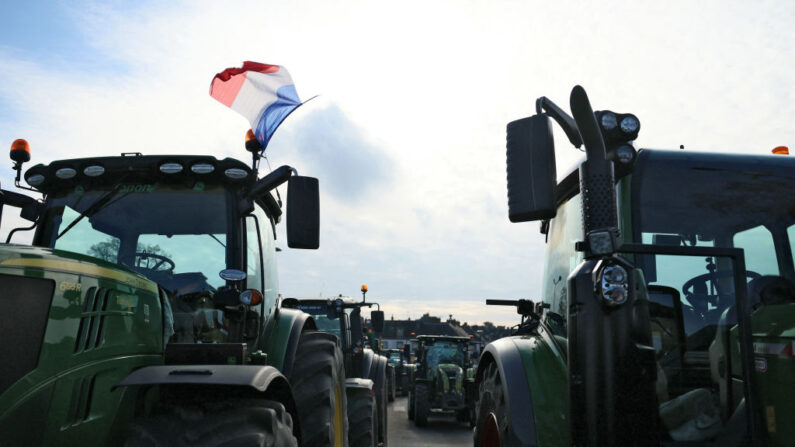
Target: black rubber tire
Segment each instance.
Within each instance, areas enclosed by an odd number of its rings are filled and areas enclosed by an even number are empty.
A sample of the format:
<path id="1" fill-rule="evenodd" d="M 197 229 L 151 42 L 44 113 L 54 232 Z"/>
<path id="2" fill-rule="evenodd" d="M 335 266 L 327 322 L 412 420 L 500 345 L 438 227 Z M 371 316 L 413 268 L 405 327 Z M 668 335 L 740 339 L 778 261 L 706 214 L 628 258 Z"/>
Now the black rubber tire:
<path id="1" fill-rule="evenodd" d="M 387 394 L 388 402 L 394 402 L 395 398 L 395 389 L 396 385 L 395 380 L 395 375 L 394 368 L 387 368 L 387 381 L 388 387 Z"/>
<path id="2" fill-rule="evenodd" d="M 428 385 L 423 383 L 419 383 L 415 385 L 415 396 L 414 401 L 415 405 L 414 418 L 415 425 L 418 427 L 423 427 L 427 426 L 430 409 L 429 394 Z"/>
<path id="3" fill-rule="evenodd" d="M 375 397 L 370 390 L 364 389 L 353 389 L 348 392 L 348 411 L 347 411 L 349 423 L 349 447 L 373 447 L 377 446 L 377 414 Z"/>
<path id="4" fill-rule="evenodd" d="M 386 372 L 386 365 L 380 378 L 380 386 L 378 386 L 378 381 L 375 388 L 376 394 L 378 425 L 378 439 L 381 447 L 388 447 L 388 410 L 387 406 L 388 402 L 388 388 Z"/>
<path id="5" fill-rule="evenodd" d="M 323 447 L 342 447 L 348 435 L 348 426 L 346 412 L 345 372 L 338 338 L 332 334 L 310 330 L 302 332 L 296 354 L 293 369 L 289 378 L 297 410 L 303 445 Z M 337 433 L 337 428 L 342 428 L 342 433 Z"/>
<path id="6" fill-rule="evenodd" d="M 413 421 L 415 417 L 415 413 L 414 412 L 415 408 L 414 397 L 414 392 L 409 390 L 408 394 L 407 411 L 408 419 Z"/>
<path id="7" fill-rule="evenodd" d="M 468 409 L 465 409 L 461 410 L 456 410 L 455 415 L 456 421 L 459 422 L 469 422 L 470 418 L 469 415 L 469 411 Z"/>
<path id="8" fill-rule="evenodd" d="M 493 412 L 496 418 L 501 439 L 507 439 L 508 421 L 507 407 L 505 397 L 505 393 L 500 375 L 495 363 L 490 363 L 484 372 L 483 377 L 478 388 L 479 397 L 476 412 L 474 436 L 474 446 L 477 447 L 481 446 L 481 439 L 484 427 L 485 420 L 488 415 Z"/>
<path id="9" fill-rule="evenodd" d="M 298 442 L 294 435 L 292 418 L 280 402 L 262 399 L 229 399 L 218 401 L 211 401 L 191 406 L 164 406 L 147 418 L 133 421 L 126 429 L 124 445 L 128 447 L 204 447 L 237 445 L 271 447 L 297 447 Z"/>

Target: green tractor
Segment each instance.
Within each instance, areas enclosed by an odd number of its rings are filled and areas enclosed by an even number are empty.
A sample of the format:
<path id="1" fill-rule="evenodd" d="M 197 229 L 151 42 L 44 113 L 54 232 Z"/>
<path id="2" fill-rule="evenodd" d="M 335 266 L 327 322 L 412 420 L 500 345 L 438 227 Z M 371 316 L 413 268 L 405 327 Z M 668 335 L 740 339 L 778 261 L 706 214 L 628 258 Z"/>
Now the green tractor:
<path id="1" fill-rule="evenodd" d="M 490 303 L 516 306 L 522 319 L 514 335 L 491 343 L 483 351 L 475 377 L 478 389 L 475 446 L 604 446 L 633 445 L 782 446 L 795 444 L 795 354 L 795 260 L 795 159 L 780 155 L 755 155 L 636 149 L 632 146 L 641 125 L 635 115 L 593 110 L 585 92 L 579 85 L 572 90 L 570 102 L 573 118 L 546 98 L 538 98 L 536 115 L 507 124 L 507 146 L 509 215 L 512 222 L 539 220 L 548 245 L 540 299 Z M 557 184 L 551 118 L 560 125 L 573 146 L 585 145 L 585 161 Z"/>
<path id="2" fill-rule="evenodd" d="M 21 165 L 30 159 L 27 143 L 19 139 L 11 148 L 19 187 L 43 194 L 42 200 L 2 189 L 0 205 L 19 207 L 21 216 L 34 222 L 33 246 L 0 244 L 0 358 L 0 431 L 3 445 L 135 445 L 205 446 L 250 443 L 266 446 L 301 445 L 342 447 L 347 439 L 344 360 L 337 338 L 318 330 L 310 314 L 279 306 L 275 230 L 283 214 L 276 186 L 287 183 L 287 246 L 314 250 L 319 244 L 319 200 L 317 179 L 298 176 L 294 169 L 285 165 L 258 179 L 257 170 L 260 148 L 246 143 L 253 156 L 252 167 L 236 159 L 183 155 L 144 156 L 139 153 L 58 161 L 29 168 L 23 177 L 31 188 L 20 186 Z"/>
<path id="3" fill-rule="evenodd" d="M 388 364 L 392 366 L 395 375 L 394 384 L 395 393 L 398 393 L 403 396 L 408 395 L 409 381 L 409 375 L 406 366 L 409 362 L 405 353 L 405 349 L 390 349 L 385 351 L 388 360 Z"/>
<path id="4" fill-rule="evenodd" d="M 419 427 L 427 426 L 431 410 L 454 411 L 458 422 L 474 422 L 474 381 L 470 372 L 471 367 L 468 351 L 469 337 L 422 335 L 417 337 L 417 360 L 412 371 L 409 391 L 408 416 Z"/>
<path id="5" fill-rule="evenodd" d="M 319 330 L 335 335 L 341 342 L 344 359 L 346 377 L 359 379 L 345 385 L 349 406 L 348 415 L 350 423 L 350 446 L 368 446 L 378 442 L 387 447 L 387 402 L 388 398 L 387 367 L 387 358 L 378 354 L 364 343 L 361 309 L 379 304 L 356 301 L 354 298 L 339 296 L 328 299 L 306 298 L 285 298 L 282 302 L 282 307 L 295 309 L 311 314 Z M 371 319 L 374 323 L 376 332 L 382 332 L 384 317 L 382 310 L 371 311 Z"/>

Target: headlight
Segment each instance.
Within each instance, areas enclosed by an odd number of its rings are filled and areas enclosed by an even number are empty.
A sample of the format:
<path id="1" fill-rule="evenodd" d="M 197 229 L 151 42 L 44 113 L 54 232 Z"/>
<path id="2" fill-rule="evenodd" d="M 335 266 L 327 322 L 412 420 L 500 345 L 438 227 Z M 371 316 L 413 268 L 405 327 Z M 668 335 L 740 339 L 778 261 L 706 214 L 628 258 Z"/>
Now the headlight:
<path id="1" fill-rule="evenodd" d="M 159 169 L 162 173 L 169 174 L 174 174 L 179 173 L 183 170 L 183 166 L 181 164 L 177 163 L 163 163 L 159 168 Z"/>
<path id="2" fill-rule="evenodd" d="M 627 134 L 633 134 L 639 130 L 639 121 L 635 116 L 631 115 L 626 115 L 621 121 L 620 127 L 623 132 Z"/>
<path id="3" fill-rule="evenodd" d="M 57 178 L 64 179 L 68 179 L 73 178 L 76 174 L 76 170 L 72 168 L 61 168 L 57 170 L 55 174 Z"/>
<path id="4" fill-rule="evenodd" d="M 101 175 L 104 174 L 105 170 L 103 166 L 97 165 L 93 165 L 85 168 L 84 168 L 83 172 L 85 176 L 92 177 L 96 177 Z"/>
<path id="5" fill-rule="evenodd" d="M 634 158 L 635 154 L 634 150 L 631 146 L 624 144 L 626 145 L 619 146 L 616 150 L 616 154 L 615 154 L 617 161 L 623 164 L 627 164 L 632 162 Z"/>
<path id="6" fill-rule="evenodd" d="M 39 174 L 35 174 L 26 178 L 27 183 L 32 187 L 36 187 L 40 185 L 44 182 L 45 178 L 44 175 Z"/>
<path id="7" fill-rule="evenodd" d="M 611 112 L 607 112 L 601 115 L 600 123 L 603 129 L 608 131 L 616 128 L 617 124 L 617 118 L 615 114 Z"/>
<path id="8" fill-rule="evenodd" d="M 600 272 L 599 286 L 601 290 L 602 299 L 605 304 L 612 307 L 620 305 L 626 302 L 629 292 L 629 285 L 628 274 L 625 268 L 619 265 L 608 265 Z"/>

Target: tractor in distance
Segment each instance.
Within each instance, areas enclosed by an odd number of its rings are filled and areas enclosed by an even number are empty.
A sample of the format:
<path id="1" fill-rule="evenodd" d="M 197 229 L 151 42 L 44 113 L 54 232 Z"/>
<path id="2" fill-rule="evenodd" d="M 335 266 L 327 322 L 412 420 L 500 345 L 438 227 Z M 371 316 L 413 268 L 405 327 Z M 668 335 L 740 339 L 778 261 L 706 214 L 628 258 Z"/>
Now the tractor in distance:
<path id="1" fill-rule="evenodd" d="M 427 426 L 431 410 L 454 411 L 457 422 L 468 422 L 472 424 L 474 420 L 474 380 L 469 370 L 471 366 L 468 347 L 469 337 L 425 335 L 417 336 L 416 360 L 411 375 L 411 382 L 409 391 L 408 416 L 419 427 Z"/>
<path id="2" fill-rule="evenodd" d="M 347 434 L 344 361 L 337 337 L 318 331 L 309 313 L 279 307 L 275 231 L 284 214 L 277 186 L 287 183 L 287 246 L 312 250 L 319 246 L 319 199 L 317 178 L 299 176 L 287 165 L 258 178 L 261 147 L 250 132 L 246 147 L 252 155 L 252 166 L 235 159 L 198 155 L 144 155 L 137 153 L 55 161 L 30 167 L 23 176 L 29 187 L 20 184 L 22 164 L 31 158 L 28 143 L 17 139 L 11 147 L 18 187 L 43 195 L 41 199 L 2 189 L 0 208 L 19 207 L 21 217 L 33 222 L 30 227 L 13 230 L 0 248 L 0 359 L 0 430 L 3 445 L 174 445 L 226 445 L 256 441 L 256 445 L 344 446 Z M 8 244 L 14 233 L 33 229 L 32 246 Z"/>
<path id="3" fill-rule="evenodd" d="M 403 396 L 408 395 L 409 381 L 409 375 L 406 366 L 410 362 L 406 357 L 405 349 L 389 349 L 384 352 L 388 360 L 388 364 L 393 367 L 395 375 L 394 385 L 396 393 L 398 393 Z"/>
<path id="4" fill-rule="evenodd" d="M 351 446 L 370 445 L 374 442 L 387 446 L 387 406 L 388 394 L 387 371 L 387 359 L 367 346 L 363 328 L 362 307 L 379 306 L 372 302 L 358 301 L 353 298 L 340 295 L 329 299 L 307 298 L 286 298 L 282 300 L 282 307 L 294 309 L 311 314 L 319 330 L 332 334 L 341 341 L 344 360 L 346 377 L 359 379 L 347 387 Z M 370 311 L 374 328 L 378 333 L 383 330 L 384 317 L 383 311 L 379 310 Z"/>
<path id="5" fill-rule="evenodd" d="M 482 354 L 476 376 L 478 390 L 475 446 L 607 446 L 630 445 L 782 446 L 795 444 L 795 356 L 792 349 L 795 331 L 795 160 L 786 156 L 634 149 L 640 125 L 636 116 L 604 110 L 594 112 L 583 88 L 576 86 L 570 94 L 572 117 L 545 97 L 537 99 L 536 115 L 507 124 L 507 147 L 509 218 L 514 222 L 539 220 L 548 245 L 540 299 L 497 303 L 515 305 L 523 320 L 514 335 L 489 343 Z M 559 124 L 574 147 L 585 146 L 585 161 L 557 183 L 551 118 Z"/>

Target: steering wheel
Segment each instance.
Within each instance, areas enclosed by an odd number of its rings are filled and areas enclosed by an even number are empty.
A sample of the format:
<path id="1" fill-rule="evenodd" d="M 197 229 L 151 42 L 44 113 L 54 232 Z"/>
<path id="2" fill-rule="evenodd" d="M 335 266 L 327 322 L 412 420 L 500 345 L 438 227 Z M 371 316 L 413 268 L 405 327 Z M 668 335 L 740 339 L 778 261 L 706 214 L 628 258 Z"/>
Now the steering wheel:
<path id="1" fill-rule="evenodd" d="M 731 277 L 735 276 L 733 270 L 721 270 L 723 271 L 710 272 L 696 276 L 687 281 L 683 284 L 682 289 L 686 299 L 693 305 L 694 303 L 693 297 L 696 301 L 703 300 L 705 305 L 708 302 L 715 299 L 723 293 L 719 284 L 718 279 Z M 702 290 L 708 290 L 707 285 L 708 282 L 714 286 L 716 294 L 704 293 L 696 293 L 695 290 L 697 285 L 701 286 Z M 751 279 L 761 278 L 761 274 L 746 269 L 746 276 Z"/>
<path id="2" fill-rule="evenodd" d="M 172 272 L 175 267 L 175 263 L 170 259 L 162 255 L 152 253 L 142 252 L 136 252 L 135 255 L 136 259 L 135 263 L 137 267 L 143 269 L 152 271 L 165 272 Z M 153 259 L 158 261 L 154 266 L 150 267 L 148 261 L 145 267 L 140 265 L 142 259 Z M 163 264 L 167 264 L 168 268 L 162 269 L 160 268 Z"/>

